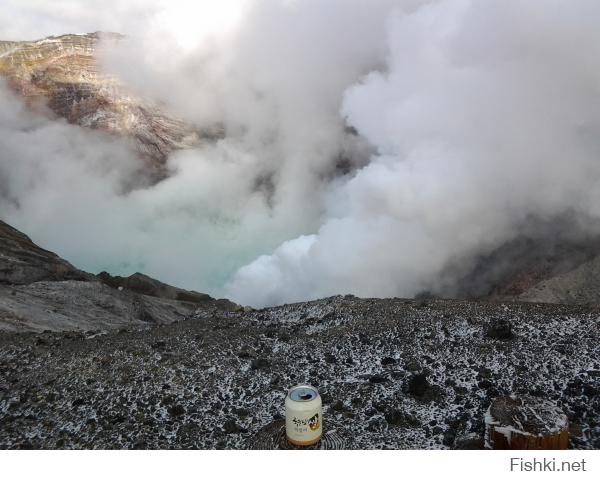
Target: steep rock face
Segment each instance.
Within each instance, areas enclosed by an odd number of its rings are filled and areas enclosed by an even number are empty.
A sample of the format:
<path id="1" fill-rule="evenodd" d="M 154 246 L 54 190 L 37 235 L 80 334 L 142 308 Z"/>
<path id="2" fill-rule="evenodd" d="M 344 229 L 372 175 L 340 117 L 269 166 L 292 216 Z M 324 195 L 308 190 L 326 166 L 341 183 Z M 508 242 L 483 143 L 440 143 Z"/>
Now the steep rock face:
<path id="1" fill-rule="evenodd" d="M 0 220 L 0 284 L 9 284 L 24 285 L 43 280 L 84 280 L 92 276 L 78 270 L 69 263 L 56 255 L 35 245 L 27 236 Z"/>
<path id="2" fill-rule="evenodd" d="M 116 34 L 94 33 L 82 35 L 65 35 L 32 42 L 10 42 L 0 41 L 0 75 L 6 78 L 11 88 L 22 95 L 29 106 L 35 109 L 47 106 L 54 114 L 80 126 L 98 129 L 134 139 L 141 156 L 159 177 L 164 174 L 164 162 L 172 150 L 191 147 L 205 141 L 220 138 L 223 133 L 220 127 L 199 130 L 164 112 L 156 104 L 129 94 L 115 77 L 102 72 L 97 59 L 97 53 L 104 48 L 118 48 L 123 36 Z"/>

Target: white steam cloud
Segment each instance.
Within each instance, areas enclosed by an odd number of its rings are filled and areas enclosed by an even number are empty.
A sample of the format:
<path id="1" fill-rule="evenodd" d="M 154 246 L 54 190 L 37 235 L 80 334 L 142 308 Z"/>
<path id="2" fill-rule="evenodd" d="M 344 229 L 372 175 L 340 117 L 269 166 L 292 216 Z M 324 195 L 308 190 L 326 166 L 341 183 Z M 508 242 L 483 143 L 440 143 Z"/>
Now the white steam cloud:
<path id="1" fill-rule="evenodd" d="M 15 22 L 0 17 L 0 38 L 33 38 L 70 31 L 112 30 L 130 35 L 126 46 L 104 57 L 105 68 L 118 72 L 132 90 L 161 101 L 184 118 L 199 125 L 223 124 L 228 136 L 214 145 L 176 153 L 169 160 L 175 175 L 155 186 L 125 194 L 122 186 L 140 167 L 129 145 L 83 129 L 31 116 L 6 89 L 2 91 L 0 158 L 1 216 L 83 268 L 124 274 L 139 270 L 171 283 L 258 306 L 350 293 L 365 296 L 412 296 L 424 290 L 443 291 L 452 281 L 445 270 L 453 262 L 487 252 L 518 236 L 531 215 L 548 220 L 568 213 L 594 219 L 600 218 L 600 30 L 600 3 L 590 0 L 518 1 L 286 0 L 206 2 L 116 2 L 122 15 L 100 15 L 93 25 L 89 2 L 60 0 L 52 10 L 32 1 L 7 2 Z"/>

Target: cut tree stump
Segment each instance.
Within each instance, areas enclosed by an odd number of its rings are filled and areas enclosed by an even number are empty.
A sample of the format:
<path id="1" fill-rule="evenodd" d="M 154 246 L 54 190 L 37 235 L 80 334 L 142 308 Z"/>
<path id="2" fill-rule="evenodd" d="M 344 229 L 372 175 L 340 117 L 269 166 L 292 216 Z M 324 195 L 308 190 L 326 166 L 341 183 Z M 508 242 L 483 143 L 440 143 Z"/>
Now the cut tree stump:
<path id="1" fill-rule="evenodd" d="M 505 396 L 494 399 L 485 416 L 485 430 L 486 447 L 496 450 L 560 450 L 568 448 L 568 419 L 564 412 L 553 402 L 540 398 L 528 396 Z"/>
<path id="2" fill-rule="evenodd" d="M 317 444 L 306 447 L 301 447 L 290 444 L 287 439 L 285 431 L 285 420 L 277 420 L 264 427 L 257 435 L 248 442 L 247 448 L 254 450 L 335 450 L 343 449 L 347 448 L 345 440 L 345 436 L 339 428 L 334 428 L 330 425 L 326 432 L 324 429 L 323 436 Z"/>

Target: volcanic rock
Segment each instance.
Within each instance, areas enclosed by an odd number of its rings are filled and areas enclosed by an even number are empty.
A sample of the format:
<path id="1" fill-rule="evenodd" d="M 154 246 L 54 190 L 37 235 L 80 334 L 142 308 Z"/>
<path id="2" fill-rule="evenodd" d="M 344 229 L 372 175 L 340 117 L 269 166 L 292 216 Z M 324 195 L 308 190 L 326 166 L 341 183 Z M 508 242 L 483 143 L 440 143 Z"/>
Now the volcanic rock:
<path id="1" fill-rule="evenodd" d="M 486 330 L 486 336 L 493 339 L 502 340 L 508 340 L 513 339 L 514 335 L 512 331 L 512 326 L 509 320 L 505 319 L 496 319 L 490 322 Z"/>
<path id="2" fill-rule="evenodd" d="M 269 360 L 265 358 L 259 358 L 251 361 L 251 369 L 254 370 L 266 369 L 270 367 L 270 365 L 271 365 Z"/>
<path id="3" fill-rule="evenodd" d="M 323 400 L 333 403 L 336 409 L 325 409 L 324 426 L 343 440 L 335 448 L 462 448 L 465 436 L 482 430 L 484 417 L 496 392 L 543 396 L 559 404 L 578 433 L 570 436 L 569 448 L 600 448 L 600 347 L 598 343 L 600 308 L 596 305 L 566 305 L 430 300 L 426 309 L 417 309 L 404 299 L 366 299 L 338 297 L 250 311 L 222 308 L 215 302 L 193 304 L 110 287 L 85 274 L 84 280 L 43 280 L 21 285 L 0 284 L 0 404 L 0 448 L 141 448 L 257 448 L 266 444 L 263 439 L 274 419 L 283 417 L 286 391 L 298 382 L 323 386 Z M 496 343 L 481 333 L 498 320 L 510 322 L 511 329 L 522 333 L 517 342 Z M 378 373 L 383 357 L 395 358 L 401 353 L 404 369 L 389 369 L 389 378 Z M 256 347 L 259 354 L 253 366 L 235 354 L 246 346 Z M 315 326 L 314 318 L 335 310 L 335 319 Z M 155 321 L 148 323 L 137 317 L 140 303 Z M 333 351 L 339 362 L 334 364 L 320 360 Z M 280 341 L 283 333 L 292 334 L 294 341 Z M 491 383 L 484 393 L 477 385 Z M 52 265 L 58 257 L 50 256 Z"/>
<path id="4" fill-rule="evenodd" d="M 377 375 L 371 375 L 369 378 L 369 382 L 372 383 L 376 384 L 380 383 L 384 383 L 388 381 L 388 380 L 387 376 L 375 374 Z"/>
<path id="5" fill-rule="evenodd" d="M 208 296 L 195 292 L 190 292 L 167 285 L 140 274 L 125 279 L 122 283 L 128 289 L 120 291 L 104 284 L 114 280 L 118 284 L 120 277 L 101 276 L 102 284 L 96 276 L 79 270 L 57 255 L 38 246 L 27 236 L 0 220 L 0 330 L 19 331 L 71 330 L 92 330 L 119 329 L 129 326 L 143 327 L 149 324 L 165 324 L 184 319 L 193 313 L 198 306 L 220 310 L 228 310 L 234 304 L 227 301 L 217 301 Z M 46 344 L 47 340 L 40 337 L 36 341 L 40 345 Z"/>
<path id="6" fill-rule="evenodd" d="M 430 387 L 426 374 L 417 374 L 412 376 L 411 376 L 408 382 L 407 391 L 411 395 L 419 397 L 423 396 Z"/>
<path id="7" fill-rule="evenodd" d="M 76 269 L 68 262 L 62 259 L 55 254 L 41 248 L 33 243 L 29 237 L 0 220 L 0 284 L 25 285 L 44 280 L 86 280 L 91 278 L 92 276 Z M 16 296 L 18 292 L 15 288 L 9 292 L 11 296 Z"/>

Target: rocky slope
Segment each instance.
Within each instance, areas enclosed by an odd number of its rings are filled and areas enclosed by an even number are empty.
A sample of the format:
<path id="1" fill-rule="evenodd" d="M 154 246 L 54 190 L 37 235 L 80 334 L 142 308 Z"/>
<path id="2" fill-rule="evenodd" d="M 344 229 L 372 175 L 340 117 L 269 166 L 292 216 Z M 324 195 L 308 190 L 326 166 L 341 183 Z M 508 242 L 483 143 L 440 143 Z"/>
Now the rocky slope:
<path id="1" fill-rule="evenodd" d="M 100 33 L 80 35 L 66 35 L 30 42 L 10 42 L 0 41 L 0 76 L 5 77 L 12 88 L 21 94 L 32 108 L 48 107 L 54 114 L 80 126 L 98 129 L 134 139 L 140 154 L 147 161 L 148 169 L 158 178 L 164 174 L 164 164 L 168 154 L 174 150 L 193 146 L 204 140 L 209 141 L 220 137 L 223 133 L 219 126 L 200 130 L 170 115 L 153 102 L 131 95 L 115 76 L 103 72 L 97 59 L 99 50 L 103 48 L 119 48 L 120 35 Z"/>
<path id="2" fill-rule="evenodd" d="M 536 284 L 521 294 L 518 298 L 523 301 L 550 303 L 567 303 L 574 304 L 578 303 L 583 304 L 587 303 L 596 304 L 600 304 L 600 256 L 598 256 L 566 272 L 555 275 Z"/>
<path id="3" fill-rule="evenodd" d="M 426 303 L 398 299 L 376 300 L 338 297 L 252 312 L 218 312 L 210 308 L 200 308 L 185 321 L 143 330 L 133 328 L 99 335 L 97 331 L 74 333 L 0 334 L 0 448 L 272 448 L 281 434 L 285 389 L 299 382 L 311 382 L 320 388 L 324 401 L 325 448 L 482 448 L 484 414 L 494 396 L 508 393 L 537 395 L 555 402 L 567 413 L 571 426 L 570 448 L 600 448 L 600 310 L 596 307 L 433 301 Z"/>
<path id="4" fill-rule="evenodd" d="M 5 224 L 0 224 L 0 254 L 3 278 L 0 287 L 0 448 L 269 448 L 286 445 L 281 443 L 283 404 L 287 387 L 307 381 L 321 389 L 325 407 L 325 439 L 320 448 L 483 448 L 483 417 L 493 397 L 506 394 L 541 396 L 556 403 L 568 416 L 571 426 L 570 448 L 600 448 L 600 307 L 522 303 L 358 299 L 348 296 L 253 311 L 194 292 L 177 289 L 140 274 L 126 278 L 87 274 L 32 243 L 30 239 Z"/>
<path id="5" fill-rule="evenodd" d="M 571 303 L 576 304 L 597 303 L 600 298 L 600 238 L 596 235 L 586 234 L 577 223 L 575 219 L 569 221 L 555 220 L 551 228 L 532 219 L 530 228 L 537 232 L 522 235 L 485 254 L 474 258 L 460 259 L 448 268 L 448 280 L 447 285 L 440 297 L 449 298 L 526 301 L 548 303 Z M 460 271 L 468 273 L 461 276 Z"/>
<path id="6" fill-rule="evenodd" d="M 169 286 L 141 274 L 135 274 L 126 279 L 105 274 L 97 276 L 78 270 L 60 257 L 37 246 L 25 235 L 0 220 L 0 330 L 23 331 L 113 329 L 128 326 L 146 327 L 150 325 L 170 323 L 187 317 L 200 305 L 212 305 L 216 308 L 228 309 L 234 307 L 230 302 L 213 300 L 210 296 Z"/>
<path id="7" fill-rule="evenodd" d="M 90 277 L 86 274 L 78 270 L 69 263 L 53 253 L 43 249 L 34 244 L 29 237 L 0 220 L 0 284 L 22 285 L 44 280 L 84 280 Z"/>

